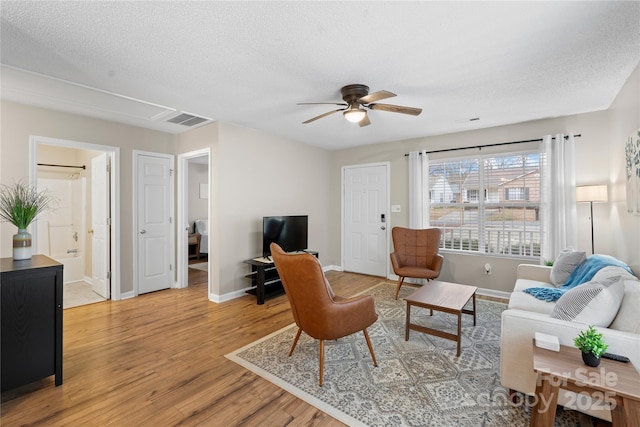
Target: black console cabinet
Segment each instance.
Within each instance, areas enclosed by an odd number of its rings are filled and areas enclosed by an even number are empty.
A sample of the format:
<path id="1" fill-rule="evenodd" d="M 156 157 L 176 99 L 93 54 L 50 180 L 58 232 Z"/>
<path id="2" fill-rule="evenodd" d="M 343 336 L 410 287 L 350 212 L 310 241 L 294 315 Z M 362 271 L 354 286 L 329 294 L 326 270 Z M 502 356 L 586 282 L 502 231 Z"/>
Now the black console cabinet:
<path id="1" fill-rule="evenodd" d="M 15 261 L 11 258 L 1 258 L 0 262 L 1 346 L 1 390 L 5 391 L 55 374 L 55 385 L 62 385 L 62 359 L 63 265 L 43 255 L 35 255 L 29 260 Z"/>
<path id="2" fill-rule="evenodd" d="M 247 292 L 255 293 L 258 305 L 264 304 L 265 297 L 283 293 L 283 287 L 274 263 L 272 262 L 264 262 L 258 259 L 249 259 L 244 261 L 247 264 L 251 265 L 252 269 L 251 273 L 244 277 L 251 279 L 252 289 Z M 305 251 L 308 253 L 318 257 L 318 252 L 312 251 Z"/>

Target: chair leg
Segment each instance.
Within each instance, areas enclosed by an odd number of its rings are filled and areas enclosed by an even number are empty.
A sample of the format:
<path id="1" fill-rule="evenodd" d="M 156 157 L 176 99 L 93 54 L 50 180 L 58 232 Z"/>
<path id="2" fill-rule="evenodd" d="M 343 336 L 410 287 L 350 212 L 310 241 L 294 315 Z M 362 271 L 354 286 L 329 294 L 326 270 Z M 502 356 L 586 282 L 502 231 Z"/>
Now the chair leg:
<path id="1" fill-rule="evenodd" d="M 365 328 L 363 331 L 369 350 L 373 361 L 374 366 L 376 367 L 378 366 L 377 363 L 374 352 L 369 336 L 367 329 Z"/>
<path id="2" fill-rule="evenodd" d="M 323 340 L 319 340 L 319 386 L 322 387 L 323 383 L 323 375 L 324 355 L 324 342 Z"/>
<path id="3" fill-rule="evenodd" d="M 298 328 L 297 333 L 295 337 L 291 348 L 288 356 L 290 357 L 292 354 L 296 346 L 302 331 L 301 328 Z"/>
<path id="4" fill-rule="evenodd" d="M 396 291 L 395 297 L 396 301 L 398 299 L 399 291 L 403 283 L 404 279 L 404 277 L 400 276 L 398 280 L 397 290 Z"/>

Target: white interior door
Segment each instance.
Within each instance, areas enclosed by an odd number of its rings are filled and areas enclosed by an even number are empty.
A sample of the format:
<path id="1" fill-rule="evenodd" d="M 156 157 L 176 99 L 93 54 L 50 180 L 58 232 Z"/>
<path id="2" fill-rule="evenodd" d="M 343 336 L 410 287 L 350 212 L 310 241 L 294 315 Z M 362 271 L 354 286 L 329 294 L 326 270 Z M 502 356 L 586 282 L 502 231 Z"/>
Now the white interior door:
<path id="1" fill-rule="evenodd" d="M 106 299 L 110 299 L 110 281 L 109 277 L 110 255 L 110 224 L 109 226 L 110 196 L 109 157 L 107 153 L 103 153 L 91 159 L 91 230 L 92 258 L 92 290 Z"/>
<path id="2" fill-rule="evenodd" d="M 343 269 L 347 271 L 386 277 L 387 273 L 388 243 L 388 164 L 380 165 L 345 167 L 343 171 L 344 196 L 343 205 L 343 222 L 344 242 Z"/>
<path id="3" fill-rule="evenodd" d="M 136 198 L 137 218 L 137 245 L 138 293 L 140 294 L 169 288 L 171 284 L 171 258 L 172 254 L 171 225 L 171 216 L 172 204 L 171 168 L 170 157 L 137 154 L 137 194 Z"/>

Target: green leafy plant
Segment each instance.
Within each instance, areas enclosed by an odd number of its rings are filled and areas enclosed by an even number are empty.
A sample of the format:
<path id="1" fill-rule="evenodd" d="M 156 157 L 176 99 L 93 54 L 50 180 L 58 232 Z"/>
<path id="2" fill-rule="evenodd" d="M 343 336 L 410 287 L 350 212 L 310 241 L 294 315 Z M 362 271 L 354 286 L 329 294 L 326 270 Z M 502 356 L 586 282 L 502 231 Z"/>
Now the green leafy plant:
<path id="1" fill-rule="evenodd" d="M 27 183 L 23 180 L 14 183 L 10 186 L 3 184 L 0 187 L 0 219 L 11 223 L 19 229 L 26 229 L 31 222 L 42 212 L 48 208 L 55 199 L 45 191 L 38 192 L 36 187 Z"/>
<path id="2" fill-rule="evenodd" d="M 599 358 L 603 354 L 607 351 L 608 345 L 604 343 L 603 335 L 597 331 L 593 325 L 589 325 L 587 331 L 581 331 L 574 341 L 575 346 L 583 352 L 590 353 Z"/>

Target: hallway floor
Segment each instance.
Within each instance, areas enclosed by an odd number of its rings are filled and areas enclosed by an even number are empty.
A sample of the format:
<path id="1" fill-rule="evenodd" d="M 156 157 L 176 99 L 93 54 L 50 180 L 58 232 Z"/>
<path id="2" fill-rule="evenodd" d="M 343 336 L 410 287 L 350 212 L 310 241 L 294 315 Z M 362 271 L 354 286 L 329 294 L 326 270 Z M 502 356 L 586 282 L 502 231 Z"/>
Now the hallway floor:
<path id="1" fill-rule="evenodd" d="M 93 291 L 91 285 L 84 281 L 77 281 L 64 284 L 63 295 L 63 309 L 84 305 L 105 301 L 106 300 Z"/>

